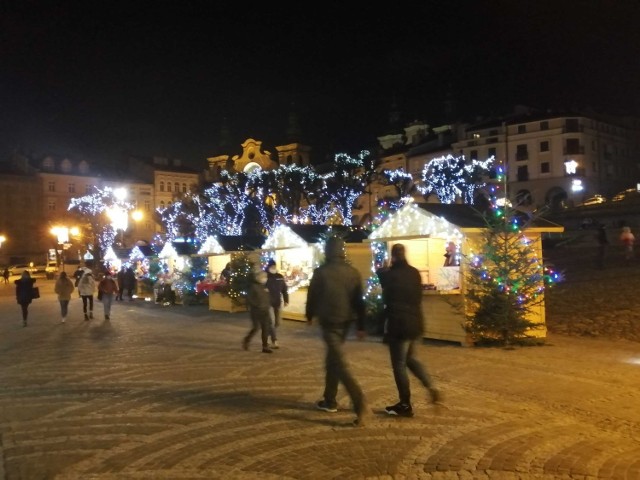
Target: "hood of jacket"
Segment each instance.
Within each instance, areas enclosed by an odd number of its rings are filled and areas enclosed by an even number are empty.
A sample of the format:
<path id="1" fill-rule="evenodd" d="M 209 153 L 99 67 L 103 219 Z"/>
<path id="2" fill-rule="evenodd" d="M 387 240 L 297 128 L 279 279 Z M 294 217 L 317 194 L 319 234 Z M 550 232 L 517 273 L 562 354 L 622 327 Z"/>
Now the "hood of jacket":
<path id="1" fill-rule="evenodd" d="M 336 237 L 330 237 L 327 241 L 325 247 L 325 256 L 327 261 L 334 259 L 345 259 L 345 243 L 343 239 Z"/>

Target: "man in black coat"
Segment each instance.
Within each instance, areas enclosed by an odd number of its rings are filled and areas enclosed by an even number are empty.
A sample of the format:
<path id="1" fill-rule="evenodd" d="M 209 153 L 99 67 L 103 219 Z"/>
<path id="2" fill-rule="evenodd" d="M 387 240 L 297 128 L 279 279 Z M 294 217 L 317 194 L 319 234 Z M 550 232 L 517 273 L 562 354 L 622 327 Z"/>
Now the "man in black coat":
<path id="1" fill-rule="evenodd" d="M 289 302 L 288 288 L 283 275 L 277 272 L 276 262 L 272 259 L 268 261 L 267 270 L 267 287 L 269 291 L 270 303 L 272 310 L 273 317 L 271 321 L 269 333 L 271 338 L 272 343 L 271 347 L 276 349 L 279 348 L 277 340 L 277 329 L 280 325 L 282 305 L 287 306 Z"/>
<path id="2" fill-rule="evenodd" d="M 422 312 L 422 292 L 421 277 L 419 271 L 407 262 L 404 244 L 394 244 L 391 251 L 391 267 L 379 269 L 377 272 L 382 289 L 386 320 L 385 327 L 385 337 L 389 347 L 391 362 L 395 381 L 399 396 L 399 403 L 385 408 L 388 414 L 408 417 L 413 416 L 410 385 L 407 369 L 428 389 L 432 404 L 440 401 L 440 392 L 434 388 L 431 380 L 426 370 L 419 360 L 415 358 L 415 350 L 422 338 L 424 330 Z"/>
<path id="3" fill-rule="evenodd" d="M 322 330 L 322 334 L 326 347 L 325 368 L 326 372 L 323 399 L 315 404 L 318 409 L 328 412 L 337 412 L 337 392 L 339 383 L 343 384 L 349 395 L 357 418 L 354 422 L 354 426 L 364 426 L 371 413 L 361 388 L 351 373 L 343 351 L 343 345 L 351 325 L 355 317 L 358 340 L 365 337 L 364 325 L 365 309 L 361 276 L 357 269 L 346 262 L 344 240 L 330 236 L 325 245 L 325 263 L 314 270 L 307 295 L 306 312 L 307 323 L 311 324 L 314 318 L 318 319 Z"/>

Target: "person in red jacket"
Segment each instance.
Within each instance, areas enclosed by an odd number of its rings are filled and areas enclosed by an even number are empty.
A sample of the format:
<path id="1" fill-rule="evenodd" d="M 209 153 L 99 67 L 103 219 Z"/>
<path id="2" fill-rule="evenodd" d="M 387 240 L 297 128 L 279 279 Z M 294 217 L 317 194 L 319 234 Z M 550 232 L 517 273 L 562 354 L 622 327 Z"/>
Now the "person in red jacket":
<path id="1" fill-rule="evenodd" d="M 112 275 L 108 271 L 98 285 L 98 294 L 99 300 L 103 303 L 105 320 L 110 320 L 111 307 L 113 302 L 119 291 L 118 286 Z"/>

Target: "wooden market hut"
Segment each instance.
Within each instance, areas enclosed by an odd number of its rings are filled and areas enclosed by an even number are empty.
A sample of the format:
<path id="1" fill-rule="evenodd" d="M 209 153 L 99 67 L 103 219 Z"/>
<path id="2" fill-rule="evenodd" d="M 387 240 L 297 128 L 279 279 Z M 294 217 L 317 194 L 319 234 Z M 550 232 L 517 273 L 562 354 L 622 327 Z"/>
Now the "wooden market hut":
<path id="1" fill-rule="evenodd" d="M 249 254 L 254 264 L 259 265 L 260 261 L 260 247 L 264 242 L 265 236 L 219 236 L 214 239 L 207 239 L 203 247 L 207 247 L 208 251 L 201 249 L 200 255 L 206 255 L 208 258 L 208 278 L 215 283 L 220 281 L 220 274 L 227 264 L 231 262 L 236 255 L 245 254 Z M 212 289 L 209 293 L 209 309 L 212 310 L 231 312 L 246 311 L 245 305 L 238 305 L 227 295 Z"/>
<path id="2" fill-rule="evenodd" d="M 307 289 L 314 270 L 324 258 L 324 241 L 330 234 L 336 234 L 345 239 L 346 253 L 348 260 L 360 271 L 364 284 L 371 273 L 371 256 L 368 242 L 364 242 L 370 233 L 360 227 L 351 227 L 339 225 L 330 226 L 305 224 L 289 224 L 276 227 L 266 240 L 262 246 L 263 253 L 274 259 L 279 272 L 283 274 L 287 283 L 289 294 L 289 305 L 282 309 L 282 318 L 292 320 L 305 320 L 305 313 Z"/>
<path id="3" fill-rule="evenodd" d="M 394 243 L 403 243 L 406 247 L 408 261 L 421 272 L 423 286 L 423 309 L 425 321 L 425 338 L 458 342 L 464 345 L 471 345 L 464 328 L 466 262 L 449 262 L 445 256 L 450 245 L 455 249 L 454 255 L 462 258 L 469 253 L 480 249 L 484 240 L 482 236 L 487 227 L 484 218 L 473 206 L 464 204 L 408 203 L 382 223 L 367 239 L 371 242 L 383 242 L 389 251 Z M 537 257 L 542 260 L 542 234 L 553 232 L 563 232 L 563 227 L 543 219 L 535 219 L 528 226 L 524 233 L 530 238 Z M 546 337 L 544 300 L 533 308 L 529 315 L 529 320 L 543 327 L 530 332 L 540 339 Z"/>

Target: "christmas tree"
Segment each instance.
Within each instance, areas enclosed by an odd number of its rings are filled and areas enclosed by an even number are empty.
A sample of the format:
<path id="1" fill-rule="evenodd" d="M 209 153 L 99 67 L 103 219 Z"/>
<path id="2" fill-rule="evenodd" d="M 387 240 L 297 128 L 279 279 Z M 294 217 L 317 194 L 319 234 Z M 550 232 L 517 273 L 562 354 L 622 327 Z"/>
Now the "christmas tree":
<path id="1" fill-rule="evenodd" d="M 467 291 L 466 295 L 467 311 L 464 326 L 465 330 L 475 342 L 509 345 L 523 342 L 534 338 L 533 331 L 543 327 L 541 323 L 532 321 L 534 308 L 542 304 L 546 278 L 542 261 L 537 255 L 537 250 L 525 231 L 535 219 L 509 206 L 506 195 L 492 199 L 492 208 L 484 214 L 486 226 L 477 251 L 468 256 L 467 283 Z"/>

